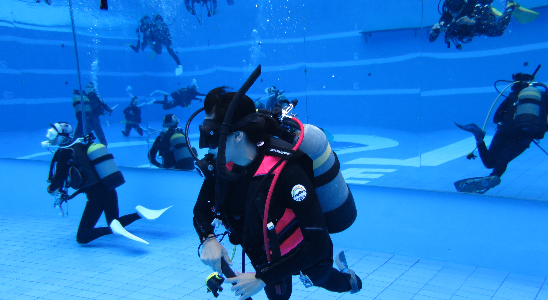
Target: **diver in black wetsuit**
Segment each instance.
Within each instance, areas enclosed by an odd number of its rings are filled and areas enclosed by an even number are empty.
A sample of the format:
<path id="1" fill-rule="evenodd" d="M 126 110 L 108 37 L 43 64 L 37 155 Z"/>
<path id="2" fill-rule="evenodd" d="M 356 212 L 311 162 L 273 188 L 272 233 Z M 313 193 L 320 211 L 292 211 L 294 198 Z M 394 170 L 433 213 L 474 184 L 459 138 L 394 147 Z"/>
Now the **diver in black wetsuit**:
<path id="1" fill-rule="evenodd" d="M 153 42 L 148 44 L 152 49 L 152 50 L 158 54 L 162 54 L 162 46 L 164 46 L 170 55 L 175 61 L 178 68 L 182 65 L 178 57 L 175 53 L 172 46 L 172 39 L 167 25 L 164 21 L 162 15 L 156 15 L 152 24 L 152 29 L 151 27 L 153 38 Z"/>
<path id="2" fill-rule="evenodd" d="M 167 169 L 174 168 L 180 170 L 194 170 L 194 161 L 187 147 L 183 130 L 177 127 L 178 125 L 178 118 L 172 114 L 167 114 L 163 120 L 163 127 L 168 130 L 165 132 L 161 132 L 154 142 L 148 154 L 149 159 L 152 164 L 159 168 L 163 168 Z M 161 163 L 157 161 L 156 156 L 159 155 L 162 159 Z M 192 150 L 196 153 L 195 149 Z"/>
<path id="3" fill-rule="evenodd" d="M 192 100 L 198 100 L 202 103 L 202 99 L 196 97 L 199 96 L 207 96 L 202 94 L 197 91 L 198 87 L 195 80 L 193 80 L 191 85 L 184 88 L 179 89 L 171 94 L 172 101 L 168 101 L 168 93 L 160 90 L 155 91 L 151 93 L 151 96 L 157 93 L 165 95 L 163 101 L 154 101 L 153 104 L 162 104 L 162 108 L 165 110 L 169 110 L 174 108 L 178 106 L 185 108 L 189 107 Z"/>
<path id="4" fill-rule="evenodd" d="M 98 94 L 92 82 L 89 82 L 86 86 L 86 91 L 85 95 L 89 99 L 91 108 L 91 112 L 88 118 L 87 126 L 87 131 L 89 132 L 93 131 L 97 137 L 100 143 L 107 146 L 107 141 L 103 129 L 102 129 L 99 117 L 107 113 L 110 115 L 114 111 L 107 105 L 105 103 L 101 96 Z"/>
<path id="5" fill-rule="evenodd" d="M 484 141 L 485 132 L 475 124 L 461 125 L 455 124 L 460 128 L 473 134 L 476 140 L 480 157 L 485 167 L 492 170 L 490 176 L 458 181 L 455 185 L 459 192 L 470 192 L 483 193 L 501 183 L 501 177 L 505 172 L 509 163 L 524 152 L 534 140 L 543 139 L 548 127 L 547 121 L 548 111 L 548 95 L 546 86 L 539 84 L 546 90 L 542 93 L 537 87 L 529 86 L 529 81 L 532 81 L 531 75 L 518 73 L 513 76 L 517 83 L 512 86 L 512 91 L 496 110 L 493 121 L 498 126 L 488 149 Z M 525 77 L 529 80 L 521 80 Z"/>
<path id="6" fill-rule="evenodd" d="M 196 15 L 195 4 L 201 5 L 206 7 L 208 13 L 207 13 L 209 18 L 210 17 L 215 14 L 217 6 L 217 0 L 184 0 L 185 5 L 187 10 L 193 15 Z M 231 0 L 227 0 L 228 5 L 233 5 L 235 1 Z"/>
<path id="7" fill-rule="evenodd" d="M 134 95 L 129 105 L 123 111 L 126 121 L 125 128 L 122 132 L 123 135 L 127 137 L 130 133 L 132 129 L 135 129 L 140 136 L 144 135 L 143 134 L 143 129 L 139 125 L 141 122 L 141 109 L 137 106 L 138 102 L 138 98 Z"/>
<path id="8" fill-rule="evenodd" d="M 434 42 L 441 32 L 445 32 L 445 42 L 450 48 L 450 41 L 454 43 L 457 49 L 462 49 L 461 43 L 467 43 L 471 42 L 474 36 L 486 35 L 492 37 L 501 36 L 510 22 L 512 14 L 516 5 L 513 0 L 506 0 L 506 8 L 498 20 L 494 14 L 491 4 L 494 0 L 445 0 L 442 8 L 443 12 L 439 22 L 432 27 L 429 37 L 429 42 Z"/>
<path id="9" fill-rule="evenodd" d="M 228 278 L 227 282 L 237 284 L 231 289 L 244 300 L 264 289 L 269 299 L 289 299 L 292 292 L 292 275 L 301 275 L 301 280 L 308 286 L 314 285 L 335 292 L 358 292 L 361 288 L 361 281 L 347 265 L 342 252 L 337 255 L 335 260 L 341 271 L 333 268 L 333 247 L 318 198 L 312 181 L 313 175 L 311 158 L 299 150 L 290 159 L 277 180 L 270 203 L 269 220 L 279 233 L 268 237 L 272 251 L 271 263 L 264 249 L 263 220 L 261 213 L 264 208 L 267 194 L 272 178 L 262 181 L 268 170 L 273 148 L 281 149 L 290 145 L 272 136 L 281 136 L 280 127 L 275 119 L 267 117 L 257 117 L 253 101 L 245 95 L 241 100 L 232 119 L 232 124 L 226 145 L 226 160 L 232 167 L 232 172 L 240 175 L 236 181 L 228 181 L 218 176 L 206 176 L 194 208 L 194 225 L 202 243 L 201 261 L 221 273 L 221 258 L 231 264 L 227 251 L 215 238 L 212 222 L 217 217 L 229 230 L 231 244 L 241 244 L 244 252 L 250 259 L 256 273 L 239 273 L 233 278 Z M 200 148 L 209 148 L 211 154 L 215 155 L 219 141 L 220 126 L 235 93 L 226 93 L 225 88 L 216 88 L 207 94 L 204 104 L 206 118 L 200 128 Z M 216 183 L 220 187 L 216 192 Z"/>
<path id="10" fill-rule="evenodd" d="M 139 26 L 136 30 L 137 35 L 138 39 L 137 44 L 136 46 L 130 45 L 130 46 L 135 52 L 139 52 L 139 50 L 143 51 L 148 44 L 154 41 L 154 37 L 152 33 L 152 21 L 149 16 L 145 15 L 139 22 Z M 141 35 L 143 40 L 141 43 Z"/>
<path id="11" fill-rule="evenodd" d="M 140 242 L 148 243 L 126 231 L 124 227 L 143 217 L 151 220 L 156 218 L 166 210 L 150 210 L 141 206 L 136 207 L 137 212 L 132 214 L 119 217 L 118 198 L 116 188 L 125 182 L 121 173 L 115 165 L 112 159 L 108 158 L 108 153 L 103 145 L 92 143 L 91 139 L 72 141 L 72 128 L 70 124 L 63 122 L 52 124 L 47 134 L 48 141 L 42 143 L 43 147 L 59 146 L 52 159 L 48 179 L 49 185 L 46 191 L 51 195 L 61 194 L 67 196 L 65 190 L 69 187 L 79 190 L 68 199 L 80 193 L 85 193 L 88 199 L 77 232 L 76 239 L 79 244 L 86 244 L 102 236 L 115 233 Z M 108 227 L 94 227 L 104 212 Z M 103 161 L 101 164 L 92 165 L 93 156 Z M 103 178 L 97 174 L 109 174 Z M 96 171 L 99 167 L 101 172 Z"/>

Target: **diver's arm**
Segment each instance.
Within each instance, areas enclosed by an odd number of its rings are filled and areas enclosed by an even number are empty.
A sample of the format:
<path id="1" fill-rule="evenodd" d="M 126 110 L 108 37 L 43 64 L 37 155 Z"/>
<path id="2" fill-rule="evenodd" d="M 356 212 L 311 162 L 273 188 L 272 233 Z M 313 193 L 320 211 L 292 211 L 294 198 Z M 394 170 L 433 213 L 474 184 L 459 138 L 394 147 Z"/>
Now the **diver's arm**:
<path id="1" fill-rule="evenodd" d="M 268 285 L 278 281 L 285 277 L 290 276 L 308 268 L 327 256 L 330 250 L 329 248 L 331 244 L 320 204 L 313 185 L 302 168 L 296 164 L 288 164 L 280 176 L 280 186 L 276 188 L 275 195 L 281 197 L 281 199 L 275 199 L 285 204 L 287 208 L 292 209 L 295 214 L 299 227 L 302 233 L 303 239 L 296 247 L 276 261 L 268 265 L 268 269 L 258 270 L 256 277 L 262 280 Z M 306 197 L 301 200 L 294 200 L 291 195 L 293 189 L 298 185 L 303 186 L 306 191 Z"/>
<path id="2" fill-rule="evenodd" d="M 150 150 L 148 155 L 151 163 L 152 164 L 159 168 L 161 168 L 162 167 L 160 163 L 156 160 L 156 156 L 159 150 L 159 146 L 162 134 L 160 134 L 156 139 L 153 144 L 153 145 Z"/>
<path id="3" fill-rule="evenodd" d="M 213 222 L 214 218 L 213 210 L 215 203 L 214 204 L 215 194 L 215 179 L 213 178 L 208 179 L 206 178 L 203 183 L 199 193 L 198 197 L 194 206 L 193 213 L 194 214 L 193 221 L 195 229 L 198 235 L 201 239 L 205 238 L 214 233 L 214 226 L 210 224 Z"/>

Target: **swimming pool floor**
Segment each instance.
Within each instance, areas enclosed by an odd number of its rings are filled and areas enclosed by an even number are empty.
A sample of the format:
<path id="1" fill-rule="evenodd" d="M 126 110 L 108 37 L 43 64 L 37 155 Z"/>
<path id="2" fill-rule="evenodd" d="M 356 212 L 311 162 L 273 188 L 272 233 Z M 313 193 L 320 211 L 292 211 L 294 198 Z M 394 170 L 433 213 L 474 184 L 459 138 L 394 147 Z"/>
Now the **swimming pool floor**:
<path id="1" fill-rule="evenodd" d="M 81 212 L 72 212 L 66 219 L 56 215 L 20 215 L 0 210 L 0 299 L 215 299 L 212 294 L 206 292 L 205 279 L 210 273 L 209 269 L 199 261 L 196 250 L 198 245 L 195 230 L 149 222 L 139 221 L 127 227 L 130 232 L 148 241 L 150 245 L 143 244 L 115 235 L 103 237 L 87 245 L 77 245 L 75 236 Z M 373 299 L 400 300 L 404 299 L 425 300 L 450 299 L 458 300 L 509 299 L 513 300 L 530 299 L 548 299 L 548 289 L 545 277 L 503 272 L 467 265 L 353 249 L 343 249 L 335 247 L 335 252 L 344 250 L 349 264 L 363 280 L 363 289 L 357 294 L 337 294 L 313 287 L 306 289 L 295 276 L 292 299 Z M 230 290 L 229 284 L 223 284 L 224 290 L 217 299 L 238 299 Z M 241 266 L 241 253 L 237 250 L 234 260 L 234 266 Z M 265 293 L 261 292 L 252 299 L 266 299 Z M 252 270 L 251 265 L 246 265 L 246 270 Z"/>

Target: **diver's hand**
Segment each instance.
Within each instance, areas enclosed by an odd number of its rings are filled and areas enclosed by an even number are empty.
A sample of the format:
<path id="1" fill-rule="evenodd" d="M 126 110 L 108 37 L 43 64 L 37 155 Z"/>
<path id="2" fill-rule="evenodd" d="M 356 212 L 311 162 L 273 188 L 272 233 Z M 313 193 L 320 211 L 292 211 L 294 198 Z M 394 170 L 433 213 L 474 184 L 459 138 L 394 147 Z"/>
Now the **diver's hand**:
<path id="1" fill-rule="evenodd" d="M 53 190 L 53 192 L 50 188 L 50 186 L 48 186 L 47 189 L 48 194 L 51 196 L 56 196 L 57 190 Z"/>
<path id="2" fill-rule="evenodd" d="M 477 22 L 475 20 L 468 18 L 470 17 L 464 16 L 456 21 L 457 25 L 473 25 Z"/>
<path id="3" fill-rule="evenodd" d="M 218 272 L 219 274 L 223 274 L 221 267 L 221 259 L 224 258 L 229 265 L 233 265 L 229 257 L 226 249 L 218 242 L 216 238 L 212 237 L 205 240 L 202 246 L 204 248 L 200 257 L 201 261 L 212 268 L 214 272 Z"/>
<path id="4" fill-rule="evenodd" d="M 231 291 L 234 291 L 236 296 L 240 296 L 240 300 L 246 299 L 256 294 L 262 290 L 266 285 L 262 280 L 255 277 L 255 273 L 240 273 L 237 271 L 235 271 L 236 277 L 228 278 L 227 277 L 226 282 L 234 284 L 231 288 Z"/>

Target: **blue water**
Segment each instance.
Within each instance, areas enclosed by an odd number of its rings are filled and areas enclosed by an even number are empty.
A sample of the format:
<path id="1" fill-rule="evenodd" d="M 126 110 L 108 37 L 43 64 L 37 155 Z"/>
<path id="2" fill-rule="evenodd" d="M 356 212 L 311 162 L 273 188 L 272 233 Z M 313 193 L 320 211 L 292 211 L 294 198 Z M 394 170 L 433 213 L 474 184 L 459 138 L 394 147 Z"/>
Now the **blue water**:
<path id="1" fill-rule="evenodd" d="M 159 104 L 142 106 L 143 128 L 149 128 L 150 136 L 122 135 L 124 117 L 122 111 L 131 101 L 126 89 L 129 85 L 142 104 L 161 98 L 150 94 L 159 89 L 170 93 L 196 80 L 202 94 L 221 85 L 237 90 L 260 63 L 262 75 L 247 93 L 253 100 L 266 96 L 265 88 L 275 85 L 287 98 L 300 100 L 295 112 L 302 121 L 324 128 L 335 138 L 332 145 L 341 162 L 341 169 L 361 208 L 358 221 L 350 231 L 337 238 L 337 246 L 356 254 L 356 260 L 384 257 L 402 256 L 437 262 L 431 265 L 461 266 L 472 279 L 477 270 L 505 278 L 522 278 L 514 274 L 541 276 L 536 295 L 525 299 L 542 299 L 547 267 L 542 216 L 548 199 L 548 155 L 535 145 L 511 162 L 501 184 L 481 196 L 456 194 L 453 182 L 465 178 L 489 175 L 479 159 L 469 161 L 464 156 L 476 146 L 470 134 L 456 128 L 453 122 L 483 124 L 498 93 L 492 84 L 499 79 L 510 80 L 513 72 L 531 73 L 542 64 L 535 80 L 546 83 L 548 48 L 548 1 L 524 0 L 521 4 L 540 13 L 540 17 L 530 24 L 519 24 L 514 18 L 502 37 L 476 37 L 460 51 L 446 46 L 441 35 L 435 43 L 427 42 L 431 26 L 438 21 L 437 1 L 326 1 L 236 0 L 233 6 L 219 0 L 216 14 L 208 18 L 206 10 L 197 6 L 197 16 L 192 16 L 181 1 L 109 0 L 109 11 L 100 11 L 97 1 L 72 1 L 76 41 L 73 37 L 68 0 L 53 0 L 52 6 L 32 0 L 4 0 L 0 12 L 0 156 L 3 166 L 5 176 L 4 189 L 15 189 L 2 203 L 0 214 L 6 239 L 14 240 L 8 229 L 20 211 L 33 207 L 29 212 L 43 226 L 63 226 L 49 214 L 51 203 L 43 191 L 51 154 L 40 147 L 50 123 L 65 121 L 76 124 L 72 102 L 72 91 L 92 81 L 110 108 L 118 105 L 111 116 L 100 117 L 115 160 L 135 182 L 127 183 L 145 193 L 126 188 L 120 192 L 124 211 L 139 203 L 152 202 L 159 195 L 191 207 L 201 179 L 195 172 L 173 172 L 155 169 L 148 163 L 147 152 L 166 113 L 175 113 L 183 124 L 202 104 L 196 100 L 188 107 L 164 111 Z M 175 76 L 175 62 L 166 51 L 154 56 L 149 48 L 136 54 L 128 45 L 137 43 L 135 30 L 143 15 L 161 14 L 169 25 L 174 48 L 183 65 L 183 75 Z M 191 229 L 190 223 L 179 223 L 178 214 L 189 213 L 177 207 L 161 223 L 168 235 Z M 0 298 L 4 297 L 10 272 L 13 262 L 2 261 L 0 271 Z M 365 299 L 419 299 L 421 295 L 437 298 L 426 288 L 410 297 L 366 294 Z M 122 250 L 120 245 L 113 257 L 133 251 L 135 261 L 161 250 Z M 190 141 L 197 144 L 200 115 L 190 128 Z M 82 207 L 75 207 L 69 234 L 74 234 Z M 455 299 L 482 297 L 463 293 L 448 293 Z M 494 124 L 488 120 L 487 141 L 494 135 Z M 18 243 L 12 243 L 4 253 L 16 253 Z M 495 0 L 493 5 L 502 11 L 505 1 Z M 165 236 L 155 242 L 177 244 Z M 378 279 L 368 265 L 361 270 Z M 174 184 L 181 175 L 188 184 Z M 159 194 L 153 188 L 169 183 Z M 75 258 L 82 250 L 68 249 Z M 113 239 L 96 246 L 108 248 Z M 489 299 L 505 298 L 504 291 Z M 184 243 L 192 244 L 194 236 L 188 236 Z M 74 243 L 66 235 L 61 243 Z M 304 293 L 301 298 L 321 299 Z M 354 237 L 364 235 L 363 244 Z M 99 256 L 113 253 L 99 250 Z M 391 224 L 379 232 L 381 224 Z M 76 293 L 65 298 L 77 299 Z M 29 299 L 41 293 L 32 292 Z"/>

